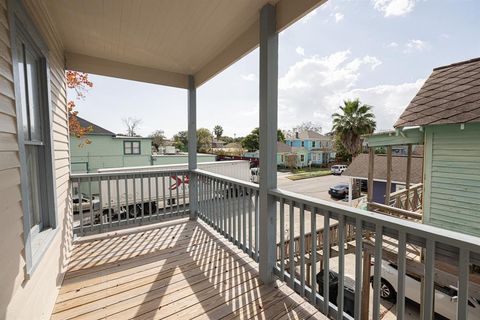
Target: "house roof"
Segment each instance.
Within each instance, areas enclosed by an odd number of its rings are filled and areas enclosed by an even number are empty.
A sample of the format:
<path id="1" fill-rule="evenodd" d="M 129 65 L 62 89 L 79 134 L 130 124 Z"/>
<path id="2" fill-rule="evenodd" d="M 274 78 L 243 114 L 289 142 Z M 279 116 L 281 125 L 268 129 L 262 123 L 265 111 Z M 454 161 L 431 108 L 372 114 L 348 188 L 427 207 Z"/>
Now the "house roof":
<path id="1" fill-rule="evenodd" d="M 234 149 L 234 148 L 238 149 L 242 149 L 242 147 L 241 143 L 237 142 L 231 142 L 233 143 L 229 143 L 224 146 L 226 148 L 230 148 Z"/>
<path id="2" fill-rule="evenodd" d="M 77 116 L 78 121 L 81 126 L 84 127 L 89 127 L 91 126 L 93 130 L 87 134 L 92 135 L 104 135 L 115 136 L 115 133 L 112 132 L 89 121 Z"/>
<path id="3" fill-rule="evenodd" d="M 290 133 L 287 139 L 294 140 L 330 140 L 331 138 L 312 130 L 305 130 L 307 131 L 298 132 L 298 139 L 297 137 L 297 133 Z"/>
<path id="4" fill-rule="evenodd" d="M 221 144 L 225 144 L 225 141 L 219 139 L 213 138 L 212 141 L 212 143 Z"/>
<path id="5" fill-rule="evenodd" d="M 193 75 L 196 86 L 201 85 L 257 47 L 259 43 L 260 17 L 260 9 L 269 3 L 276 7 L 276 30 L 280 32 L 327 0 L 253 0 L 231 1 L 218 0 L 198 1 L 185 0 L 165 1 L 143 1 L 139 2 L 127 0 L 104 1 L 92 0 L 73 1 L 55 0 L 24 0 L 31 10 L 47 16 L 51 21 L 52 31 L 59 36 L 59 46 L 63 47 L 66 53 L 66 69 L 184 88 L 188 88 L 189 75 Z M 83 27 L 79 28 L 73 21 L 81 21 Z"/>
<path id="6" fill-rule="evenodd" d="M 285 153 L 292 152 L 292 147 L 282 142 L 278 142 L 277 140 L 277 153 Z"/>
<path id="7" fill-rule="evenodd" d="M 358 178 L 368 179 L 369 155 L 367 154 L 360 154 L 354 158 L 352 162 L 344 172 L 342 175 Z M 392 156 L 392 181 L 404 183 L 406 179 L 407 165 L 407 157 L 403 156 Z M 387 155 L 375 155 L 374 170 L 374 180 L 386 181 L 387 176 Z M 412 156 L 410 180 L 413 184 L 422 182 L 423 176 L 423 157 L 417 156 Z"/>
<path id="8" fill-rule="evenodd" d="M 441 67 L 435 68 L 432 73 L 397 121 L 394 127 L 417 126 L 440 124 L 454 124 L 474 122 L 480 122 L 480 58 L 469 60 Z"/>

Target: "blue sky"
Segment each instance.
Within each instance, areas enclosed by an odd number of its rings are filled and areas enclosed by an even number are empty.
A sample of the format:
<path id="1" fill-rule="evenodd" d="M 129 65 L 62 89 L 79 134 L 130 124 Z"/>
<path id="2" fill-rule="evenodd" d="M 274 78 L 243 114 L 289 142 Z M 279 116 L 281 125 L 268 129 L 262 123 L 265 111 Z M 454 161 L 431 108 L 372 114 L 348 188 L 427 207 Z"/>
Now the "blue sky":
<path id="1" fill-rule="evenodd" d="M 360 98 L 362 102 L 374 106 L 378 129 L 390 129 L 398 116 L 419 89 L 434 67 L 480 56 L 480 0 L 331 0 L 280 34 L 279 41 L 279 128 L 287 130 L 304 121 L 313 121 L 322 126 L 324 133 L 331 129 L 331 115 L 346 98 Z M 144 136 L 157 129 L 163 129 L 168 137 L 186 128 L 186 110 L 187 96 L 185 90 L 91 75 L 94 86 L 87 94 L 85 100 L 76 102 L 79 114 L 93 122 L 115 132 L 125 132 L 121 118 L 134 117 L 142 119 L 139 131 Z M 217 124 L 223 125 L 225 135 L 243 136 L 258 125 L 258 49 L 254 51 L 199 88 L 197 95 L 198 113 L 198 127 L 212 128 Z"/>

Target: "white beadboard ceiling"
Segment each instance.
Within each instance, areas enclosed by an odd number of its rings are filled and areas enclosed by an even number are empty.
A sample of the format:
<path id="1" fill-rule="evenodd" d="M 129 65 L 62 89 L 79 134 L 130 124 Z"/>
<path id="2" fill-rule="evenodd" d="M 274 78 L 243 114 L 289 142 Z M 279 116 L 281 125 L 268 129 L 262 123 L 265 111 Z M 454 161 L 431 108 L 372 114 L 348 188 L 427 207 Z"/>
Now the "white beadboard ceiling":
<path id="1" fill-rule="evenodd" d="M 258 35 L 259 11 L 267 2 L 277 6 L 277 29 L 281 30 L 312 10 L 326 0 L 132 0 L 46 0 L 49 13 L 60 36 L 67 56 L 67 68 L 77 69 L 83 71 L 181 87 L 186 87 L 186 75 L 194 75 L 197 85 L 200 85 L 250 51 L 258 45 Z"/>

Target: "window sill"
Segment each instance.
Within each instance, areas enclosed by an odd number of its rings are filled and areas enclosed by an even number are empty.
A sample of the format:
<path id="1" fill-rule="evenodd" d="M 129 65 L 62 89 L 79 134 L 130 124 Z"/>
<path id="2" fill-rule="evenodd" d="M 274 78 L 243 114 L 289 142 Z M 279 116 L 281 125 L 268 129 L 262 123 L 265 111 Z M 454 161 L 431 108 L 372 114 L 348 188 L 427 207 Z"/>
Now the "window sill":
<path id="1" fill-rule="evenodd" d="M 26 266 L 28 267 L 27 272 L 27 277 L 31 277 L 34 272 L 42 259 L 43 256 L 49 247 L 54 238 L 58 231 L 58 228 L 54 229 L 50 228 L 31 236 L 32 237 L 31 242 L 32 262 L 31 266 Z"/>

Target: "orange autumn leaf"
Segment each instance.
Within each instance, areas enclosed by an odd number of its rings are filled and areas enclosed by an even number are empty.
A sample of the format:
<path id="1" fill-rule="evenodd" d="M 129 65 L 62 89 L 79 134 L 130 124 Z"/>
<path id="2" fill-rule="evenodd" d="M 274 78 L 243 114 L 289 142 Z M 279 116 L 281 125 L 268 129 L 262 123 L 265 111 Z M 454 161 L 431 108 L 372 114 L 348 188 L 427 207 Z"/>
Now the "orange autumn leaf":
<path id="1" fill-rule="evenodd" d="M 77 95 L 77 99 L 81 99 L 85 98 L 86 93 L 89 88 L 93 87 L 93 83 L 88 79 L 88 74 L 75 71 L 66 71 L 66 81 L 68 89 L 74 89 Z M 67 105 L 69 126 L 70 134 L 80 139 L 84 136 L 94 130 L 91 126 L 87 127 L 82 127 L 77 118 L 78 111 L 74 110 L 75 109 L 75 105 L 74 101 L 68 101 Z M 91 140 L 85 138 L 80 144 L 79 146 L 82 146 L 86 144 L 90 144 Z"/>

